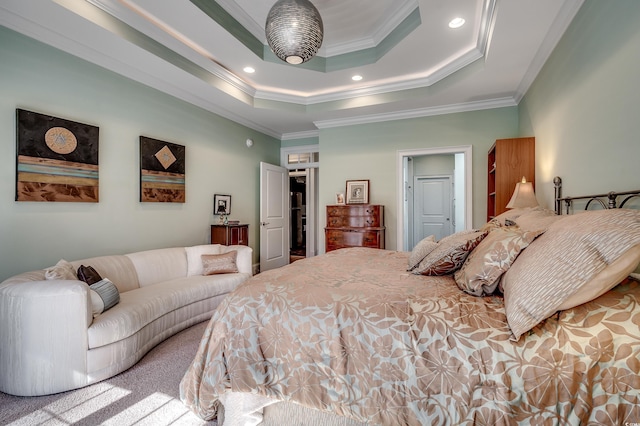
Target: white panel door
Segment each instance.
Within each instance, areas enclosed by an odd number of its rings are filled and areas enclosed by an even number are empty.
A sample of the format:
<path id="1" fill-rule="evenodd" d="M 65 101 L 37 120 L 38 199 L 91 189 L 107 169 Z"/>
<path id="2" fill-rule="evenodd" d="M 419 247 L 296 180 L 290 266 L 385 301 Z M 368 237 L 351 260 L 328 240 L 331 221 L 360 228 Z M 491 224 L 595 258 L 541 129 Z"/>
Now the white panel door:
<path id="1" fill-rule="evenodd" d="M 261 176 L 260 189 L 260 272 L 280 267 L 289 263 L 289 240 L 290 222 L 289 199 L 289 172 L 285 168 L 261 162 L 260 167 Z"/>
<path id="2" fill-rule="evenodd" d="M 424 238 L 434 234 L 437 240 L 452 233 L 451 210 L 452 203 L 451 192 L 451 177 L 415 177 L 414 182 L 414 245 Z"/>

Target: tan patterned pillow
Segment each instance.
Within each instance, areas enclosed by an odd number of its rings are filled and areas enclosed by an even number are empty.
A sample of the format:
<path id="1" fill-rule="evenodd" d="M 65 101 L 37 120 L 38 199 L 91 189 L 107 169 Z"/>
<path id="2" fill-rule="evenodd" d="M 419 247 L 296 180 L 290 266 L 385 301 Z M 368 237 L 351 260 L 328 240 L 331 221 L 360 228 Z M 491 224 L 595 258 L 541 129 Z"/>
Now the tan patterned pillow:
<path id="1" fill-rule="evenodd" d="M 494 229 L 486 236 L 467 258 L 461 269 L 454 274 L 455 281 L 460 289 L 475 296 L 484 296 L 493 294 L 503 273 L 507 271 L 520 252 L 530 244 L 543 231 L 524 231 L 515 226 Z"/>
<path id="2" fill-rule="evenodd" d="M 490 232 L 496 229 L 498 229 L 504 226 L 504 224 L 494 218 L 495 219 L 492 219 L 488 222 L 483 225 L 480 229 L 480 231 L 485 231 Z"/>
<path id="3" fill-rule="evenodd" d="M 563 216 L 557 215 L 554 211 L 540 208 L 540 209 L 525 213 L 516 218 L 515 222 L 521 229 L 526 231 L 537 230 L 544 230 L 548 229 L 550 225 L 563 218 Z"/>
<path id="4" fill-rule="evenodd" d="M 439 241 L 437 247 L 426 256 L 412 272 L 418 275 L 444 275 L 453 273 L 462 266 L 468 255 L 482 240 L 487 235 L 487 231 L 462 231 L 444 238 Z"/>
<path id="5" fill-rule="evenodd" d="M 522 252 L 501 280 L 507 320 L 513 334 L 512 338 L 517 341 L 519 337 L 556 312 L 570 298 L 579 293 L 594 279 L 607 268 L 640 243 L 640 210 L 614 209 L 613 210 L 591 211 L 563 217 L 551 225 L 547 231 Z M 617 283 L 619 274 L 611 274 L 609 282 L 600 282 L 601 287 L 614 287 Z M 639 258 L 627 263 L 631 265 Z"/>
<path id="6" fill-rule="evenodd" d="M 237 273 L 238 271 L 236 261 L 238 251 L 234 250 L 227 253 L 221 254 L 209 254 L 201 255 L 203 267 L 203 275 L 209 275 L 231 273 Z"/>
<path id="7" fill-rule="evenodd" d="M 492 220 L 498 223 L 504 227 L 507 220 L 514 221 L 524 214 L 535 211 L 541 209 L 541 207 L 528 207 L 526 208 L 518 208 L 510 209 L 493 218 Z"/>
<path id="8" fill-rule="evenodd" d="M 437 243 L 434 234 L 423 239 L 414 247 L 408 260 L 408 266 L 407 270 L 410 271 L 414 269 L 431 251 L 437 247 Z"/>

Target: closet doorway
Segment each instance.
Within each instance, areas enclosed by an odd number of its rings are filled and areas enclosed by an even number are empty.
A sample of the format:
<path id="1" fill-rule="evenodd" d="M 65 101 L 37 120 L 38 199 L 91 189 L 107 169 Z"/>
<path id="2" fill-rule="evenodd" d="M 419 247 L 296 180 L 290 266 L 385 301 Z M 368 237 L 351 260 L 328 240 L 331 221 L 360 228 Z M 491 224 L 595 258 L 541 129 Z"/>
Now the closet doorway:
<path id="1" fill-rule="evenodd" d="M 290 250 L 290 263 L 307 257 L 306 249 L 307 247 L 306 239 L 307 221 L 307 191 L 306 187 L 307 181 L 307 170 L 295 170 L 289 172 L 290 186 L 290 196 L 291 224 L 290 233 L 291 237 Z"/>
<path id="2" fill-rule="evenodd" d="M 308 257 L 317 255 L 318 228 L 317 224 L 318 210 L 318 204 L 317 199 L 318 193 L 319 154 L 317 145 L 281 148 L 281 165 L 289 170 L 290 188 L 290 261 L 292 262 Z"/>

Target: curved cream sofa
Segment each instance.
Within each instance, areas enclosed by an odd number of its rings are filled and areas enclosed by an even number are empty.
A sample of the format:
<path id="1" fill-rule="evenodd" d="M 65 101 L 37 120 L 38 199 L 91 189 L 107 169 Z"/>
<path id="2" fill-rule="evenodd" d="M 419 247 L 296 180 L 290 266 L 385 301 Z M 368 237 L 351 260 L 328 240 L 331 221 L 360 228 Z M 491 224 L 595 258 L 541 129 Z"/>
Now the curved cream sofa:
<path id="1" fill-rule="evenodd" d="M 70 262 L 77 269 L 81 264 L 93 266 L 101 276 L 112 281 L 120 292 L 120 302 L 93 319 L 90 291 L 84 282 L 72 280 L 45 280 L 45 270 L 28 272 L 9 278 L 0 284 L 0 391 L 18 396 L 33 396 L 51 394 L 83 387 L 113 376 L 131 367 L 152 348 L 170 336 L 194 324 L 209 319 L 225 295 L 252 276 L 252 249 L 246 246 L 225 246 L 215 244 L 152 250 L 122 255 L 104 256 Z M 232 250 L 237 250 L 236 264 L 239 272 L 233 273 L 203 276 L 201 254 L 224 254 Z"/>

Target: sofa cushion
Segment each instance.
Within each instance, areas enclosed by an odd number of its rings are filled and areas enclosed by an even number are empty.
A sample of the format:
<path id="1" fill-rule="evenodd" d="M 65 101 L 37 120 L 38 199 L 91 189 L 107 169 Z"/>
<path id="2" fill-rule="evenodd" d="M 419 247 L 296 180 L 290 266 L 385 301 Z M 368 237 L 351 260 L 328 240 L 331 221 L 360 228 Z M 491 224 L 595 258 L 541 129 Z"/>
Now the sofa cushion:
<path id="1" fill-rule="evenodd" d="M 128 254 L 126 255 L 134 265 L 137 272 L 139 287 L 143 287 L 170 280 L 186 276 L 187 265 L 185 253 L 183 247 L 176 247 L 151 250 Z"/>
<path id="2" fill-rule="evenodd" d="M 220 253 L 227 253 L 233 251 L 237 251 L 236 263 L 238 270 L 238 272 L 246 274 L 253 275 L 252 256 L 252 250 L 248 246 L 240 245 L 232 245 L 228 246 L 220 245 Z"/>
<path id="3" fill-rule="evenodd" d="M 203 275 L 202 255 L 211 254 L 219 254 L 223 253 L 223 246 L 219 244 L 207 244 L 205 245 L 201 245 L 189 247 L 185 247 L 184 249 L 186 253 L 187 261 L 187 276 Z"/>
<path id="4" fill-rule="evenodd" d="M 123 255 L 109 255 L 79 260 L 71 262 L 76 270 L 81 265 L 91 265 L 99 273 L 102 278 L 107 278 L 114 283 L 120 293 L 122 293 L 139 287 L 137 274 L 133 264 L 130 259 Z"/>
<path id="5" fill-rule="evenodd" d="M 159 283 L 120 294 L 120 303 L 96 318 L 88 330 L 89 349 L 100 347 L 129 337 L 156 319 L 170 312 L 201 300 L 230 292 L 250 277 L 250 274 L 238 274 L 183 277 Z"/>

